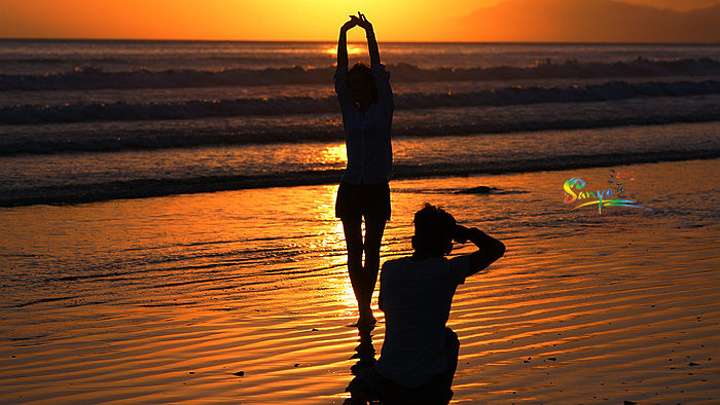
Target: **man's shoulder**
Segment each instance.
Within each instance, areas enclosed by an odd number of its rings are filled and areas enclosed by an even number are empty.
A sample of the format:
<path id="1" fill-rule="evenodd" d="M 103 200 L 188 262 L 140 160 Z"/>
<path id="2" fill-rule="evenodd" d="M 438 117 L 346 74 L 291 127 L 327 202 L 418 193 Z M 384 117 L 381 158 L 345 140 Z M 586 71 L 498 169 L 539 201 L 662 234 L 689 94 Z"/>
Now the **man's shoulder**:
<path id="1" fill-rule="evenodd" d="M 425 273 L 435 271 L 439 271 L 447 267 L 448 259 L 444 257 L 436 257 L 428 258 L 418 261 L 414 260 L 409 256 L 385 261 L 382 267 L 383 272 L 396 274 L 409 272 L 416 273 Z"/>
<path id="2" fill-rule="evenodd" d="M 430 257 L 417 261 L 413 260 L 412 256 L 406 256 L 400 258 L 385 260 L 383 267 L 386 265 L 391 267 L 396 266 L 416 266 L 420 267 L 431 266 L 435 266 L 439 264 L 446 263 L 451 260 L 454 260 L 458 258 L 449 259 L 445 257 Z"/>
<path id="3" fill-rule="evenodd" d="M 411 261 L 409 257 L 403 257 L 401 258 L 386 260 L 382 266 L 383 269 L 389 268 L 388 269 L 392 268 L 403 267 L 408 265 L 408 262 L 412 262 Z"/>
<path id="4" fill-rule="evenodd" d="M 461 255 L 453 257 L 449 259 L 447 259 L 450 263 L 455 264 L 468 261 L 470 257 L 470 255 L 466 254 L 465 255 Z"/>

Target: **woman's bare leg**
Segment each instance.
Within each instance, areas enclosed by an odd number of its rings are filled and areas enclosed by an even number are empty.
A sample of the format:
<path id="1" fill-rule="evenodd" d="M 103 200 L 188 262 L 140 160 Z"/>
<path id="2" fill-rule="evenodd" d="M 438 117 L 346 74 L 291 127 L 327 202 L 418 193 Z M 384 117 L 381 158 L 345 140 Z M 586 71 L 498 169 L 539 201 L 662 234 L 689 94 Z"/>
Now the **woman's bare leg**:
<path id="1" fill-rule="evenodd" d="M 386 221 L 369 219 L 365 221 L 365 234 L 363 247 L 365 260 L 363 269 L 364 283 L 364 291 L 363 298 L 367 301 L 362 303 L 370 308 L 372 295 L 376 285 L 380 264 L 380 253 L 381 243 L 386 223 Z M 370 310 L 367 317 L 361 320 L 370 325 L 374 325 L 376 321 Z"/>
<path id="2" fill-rule="evenodd" d="M 353 289 L 358 305 L 358 309 L 361 320 L 365 318 L 370 310 L 369 300 L 365 298 L 366 283 L 364 275 L 362 259 L 363 259 L 363 248 L 362 225 L 361 219 L 356 220 L 342 219 L 343 227 L 347 246 L 348 256 L 348 269 L 349 275 Z"/>

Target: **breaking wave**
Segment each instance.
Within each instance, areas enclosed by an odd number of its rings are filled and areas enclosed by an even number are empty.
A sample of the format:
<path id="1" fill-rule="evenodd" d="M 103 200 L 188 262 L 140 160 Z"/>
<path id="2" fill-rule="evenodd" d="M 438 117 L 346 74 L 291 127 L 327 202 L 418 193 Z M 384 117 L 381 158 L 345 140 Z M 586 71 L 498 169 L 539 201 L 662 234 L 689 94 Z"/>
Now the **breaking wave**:
<path id="1" fill-rule="evenodd" d="M 160 102 L 144 104 L 133 104 L 125 102 L 52 106 L 25 105 L 0 108 L 0 124 L 11 125 L 28 125 L 58 123 L 74 123 L 92 121 L 137 121 L 160 120 L 197 119 L 212 117 L 275 116 L 297 114 L 311 114 L 337 112 L 340 108 L 334 95 L 316 98 L 304 97 L 251 98 L 231 100 L 197 100 L 178 102 Z M 476 92 L 431 94 L 423 93 L 407 93 L 395 95 L 396 109 L 409 110 L 428 108 L 498 106 L 550 103 L 576 103 L 621 100 L 643 97 L 676 97 L 720 94 L 720 81 L 706 80 L 697 82 L 690 81 L 630 83 L 623 81 L 615 81 L 603 84 L 577 85 L 565 87 L 515 86 Z"/>
<path id="2" fill-rule="evenodd" d="M 330 83 L 332 79 L 333 67 L 307 68 L 297 66 L 285 68 L 247 69 L 225 69 L 217 71 L 206 71 L 189 69 L 156 71 L 146 68 L 135 69 L 119 72 L 107 72 L 96 66 L 89 65 L 76 68 L 71 72 L 47 74 L 0 74 L 0 91 L 23 90 L 113 89 L 146 89 L 273 85 Z M 720 75 L 720 62 L 710 58 L 686 59 L 668 61 L 654 60 L 639 57 L 631 61 L 593 62 L 581 62 L 571 59 L 562 63 L 540 62 L 526 67 L 496 66 L 469 68 L 444 68 L 426 69 L 403 63 L 387 66 L 395 82 L 473 81 L 548 78 L 604 78 L 692 76 Z"/>

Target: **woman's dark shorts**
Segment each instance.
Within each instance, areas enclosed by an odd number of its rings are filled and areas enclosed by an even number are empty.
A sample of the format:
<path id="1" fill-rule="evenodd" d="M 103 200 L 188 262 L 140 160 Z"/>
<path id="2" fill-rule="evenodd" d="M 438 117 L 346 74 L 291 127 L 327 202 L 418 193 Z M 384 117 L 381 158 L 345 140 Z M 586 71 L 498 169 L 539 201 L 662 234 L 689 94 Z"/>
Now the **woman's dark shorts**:
<path id="1" fill-rule="evenodd" d="M 338 191 L 335 209 L 336 217 L 346 220 L 362 220 L 362 218 L 374 220 L 382 220 L 386 221 L 390 219 L 391 213 L 390 194 L 389 183 L 385 183 L 374 185 L 358 185 L 345 182 L 341 182 Z"/>

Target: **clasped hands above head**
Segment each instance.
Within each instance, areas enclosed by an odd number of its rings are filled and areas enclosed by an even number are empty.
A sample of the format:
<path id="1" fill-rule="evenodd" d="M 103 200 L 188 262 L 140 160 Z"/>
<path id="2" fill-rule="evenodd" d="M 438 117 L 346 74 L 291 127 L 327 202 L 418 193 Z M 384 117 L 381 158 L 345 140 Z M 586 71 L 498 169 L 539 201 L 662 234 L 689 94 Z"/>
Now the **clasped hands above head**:
<path id="1" fill-rule="evenodd" d="M 371 32 L 373 28 L 371 23 L 367 20 L 364 14 L 358 12 L 358 16 L 350 15 L 350 20 L 345 23 L 342 28 L 346 31 L 356 26 L 359 26 L 369 32 Z"/>

